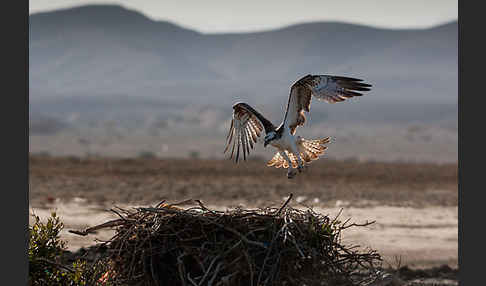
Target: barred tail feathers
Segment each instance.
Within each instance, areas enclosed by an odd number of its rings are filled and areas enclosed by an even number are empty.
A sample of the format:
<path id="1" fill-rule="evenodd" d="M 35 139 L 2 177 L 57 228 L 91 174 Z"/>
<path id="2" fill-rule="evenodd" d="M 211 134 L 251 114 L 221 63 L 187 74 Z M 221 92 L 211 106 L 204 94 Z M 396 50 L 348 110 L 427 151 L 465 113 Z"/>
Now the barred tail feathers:
<path id="1" fill-rule="evenodd" d="M 315 160 L 319 159 L 319 157 L 325 154 L 325 151 L 328 147 L 323 144 L 331 143 L 330 142 L 331 137 L 327 137 L 320 139 L 309 140 L 299 137 L 297 143 L 300 154 L 301 157 L 306 164 L 308 164 Z M 289 168 L 289 165 L 287 161 L 278 151 L 271 160 L 267 164 L 267 166 L 273 166 L 277 168 Z M 296 156 L 292 152 L 285 151 L 291 162 L 293 168 L 298 168 L 298 161 Z"/>

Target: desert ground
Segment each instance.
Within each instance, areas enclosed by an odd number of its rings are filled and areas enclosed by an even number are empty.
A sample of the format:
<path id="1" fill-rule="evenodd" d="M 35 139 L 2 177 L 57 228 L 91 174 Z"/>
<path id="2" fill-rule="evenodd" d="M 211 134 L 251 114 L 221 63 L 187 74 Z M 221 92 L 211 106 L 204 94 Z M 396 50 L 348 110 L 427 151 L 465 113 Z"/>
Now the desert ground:
<path id="1" fill-rule="evenodd" d="M 335 160 L 324 158 L 310 164 L 306 172 L 291 180 L 286 178 L 286 170 L 267 167 L 264 160 L 257 158 L 237 164 L 228 160 L 211 159 L 105 158 L 29 156 L 29 197 L 30 211 L 45 219 L 51 211 L 56 211 L 66 225 L 61 237 L 68 241 L 68 248 L 72 251 L 93 245 L 98 241 L 109 240 L 114 231 L 106 230 L 83 237 L 68 233 L 70 229 L 79 230 L 105 222 L 117 216 L 110 209 L 116 206 L 124 208 L 154 205 L 161 201 L 176 202 L 197 198 L 210 208 L 222 210 L 238 206 L 248 208 L 281 205 L 291 192 L 293 196 L 292 207 L 311 207 L 318 212 L 334 216 L 341 212 L 340 217 L 357 223 L 376 221 L 366 228 L 351 228 L 343 233 L 342 240 L 348 243 L 376 249 L 383 257 L 385 266 L 407 266 L 418 269 L 437 267 L 445 264 L 453 268 L 458 268 L 458 196 L 457 163 L 424 163 L 362 162 L 355 160 Z"/>
<path id="2" fill-rule="evenodd" d="M 336 161 L 324 158 L 310 164 L 306 172 L 291 180 L 286 179 L 286 170 L 267 167 L 262 159 L 248 160 L 237 165 L 228 160 L 182 159 L 136 159 L 53 157 L 31 156 L 29 164 L 29 197 L 31 210 L 41 215 L 55 209 L 64 218 L 67 228 L 81 228 L 99 223 L 115 215 L 107 210 L 115 206 L 127 207 L 153 205 L 163 200 L 175 202 L 191 199 L 199 199 L 207 205 L 220 209 L 238 206 L 251 207 L 280 205 L 290 193 L 294 194 L 294 206 L 310 206 L 324 213 L 336 214 L 343 208 L 342 217 L 351 217 L 355 222 L 377 220 L 365 233 L 350 233 L 356 240 L 375 248 L 379 248 L 390 257 L 396 254 L 410 256 L 410 263 L 457 263 L 457 207 L 458 199 L 457 176 L 457 164 L 395 163 Z M 85 241 L 88 245 L 93 238 L 88 237 Z M 70 247 L 84 246 L 77 242 Z M 395 252 L 388 248 L 395 248 Z"/>

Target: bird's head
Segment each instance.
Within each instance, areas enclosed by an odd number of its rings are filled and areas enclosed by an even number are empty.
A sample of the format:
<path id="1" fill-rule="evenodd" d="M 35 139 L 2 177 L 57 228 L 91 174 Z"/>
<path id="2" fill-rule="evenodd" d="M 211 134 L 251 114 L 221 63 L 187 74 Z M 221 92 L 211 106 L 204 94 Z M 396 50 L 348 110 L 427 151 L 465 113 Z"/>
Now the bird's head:
<path id="1" fill-rule="evenodd" d="M 264 147 L 266 147 L 270 142 L 276 138 L 276 132 L 272 131 L 270 132 L 265 136 L 264 143 Z"/>

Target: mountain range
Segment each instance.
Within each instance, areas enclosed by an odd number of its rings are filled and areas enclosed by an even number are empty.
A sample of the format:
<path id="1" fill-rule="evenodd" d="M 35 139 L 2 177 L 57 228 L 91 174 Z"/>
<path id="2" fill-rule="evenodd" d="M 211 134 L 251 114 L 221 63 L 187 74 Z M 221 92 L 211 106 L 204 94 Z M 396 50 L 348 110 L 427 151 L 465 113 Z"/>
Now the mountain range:
<path id="1" fill-rule="evenodd" d="M 374 86 L 372 92 L 367 96 L 345 104 L 316 107 L 313 103 L 313 119 L 423 121 L 456 118 L 458 89 L 458 25 L 456 21 L 428 29 L 382 29 L 348 23 L 326 22 L 305 23 L 266 31 L 246 33 L 205 34 L 164 21 L 155 21 L 136 11 L 115 5 L 86 5 L 67 9 L 31 14 L 29 18 L 29 92 L 31 121 L 43 115 L 65 120 L 74 113 L 83 118 L 102 119 L 111 114 L 119 119 L 148 116 L 171 117 L 175 118 L 190 107 L 210 108 L 221 111 L 217 117 L 227 118 L 231 113 L 231 106 L 235 101 L 243 100 L 267 113 L 275 120 L 279 119 L 286 104 L 290 85 L 299 78 L 309 73 L 320 74 L 333 74 L 361 78 Z"/>

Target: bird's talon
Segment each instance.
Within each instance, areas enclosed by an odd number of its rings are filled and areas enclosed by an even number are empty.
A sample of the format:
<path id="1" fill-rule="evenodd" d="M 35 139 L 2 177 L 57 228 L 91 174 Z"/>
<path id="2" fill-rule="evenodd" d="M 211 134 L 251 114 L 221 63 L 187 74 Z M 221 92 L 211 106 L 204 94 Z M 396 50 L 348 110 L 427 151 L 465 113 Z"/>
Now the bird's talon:
<path id="1" fill-rule="evenodd" d="M 287 174 L 288 179 L 291 179 L 298 173 L 294 170 L 289 170 Z"/>
<path id="2" fill-rule="evenodd" d="M 306 170 L 306 166 L 305 165 L 302 165 L 298 166 L 298 169 L 299 173 L 304 172 Z"/>

